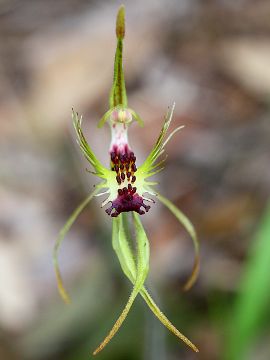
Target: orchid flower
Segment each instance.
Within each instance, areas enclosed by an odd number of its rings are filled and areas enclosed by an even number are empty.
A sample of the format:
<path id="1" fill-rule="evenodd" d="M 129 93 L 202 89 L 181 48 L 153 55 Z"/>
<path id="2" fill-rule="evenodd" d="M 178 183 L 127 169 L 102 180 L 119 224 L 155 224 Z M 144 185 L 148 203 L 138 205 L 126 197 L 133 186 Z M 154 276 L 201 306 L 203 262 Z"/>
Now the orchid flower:
<path id="1" fill-rule="evenodd" d="M 80 213 L 89 203 L 96 196 L 106 195 L 106 200 L 101 204 L 107 214 L 112 217 L 112 244 L 123 271 L 133 286 L 131 294 L 121 314 L 106 337 L 93 353 L 95 355 L 103 349 L 118 331 L 126 317 L 137 295 L 141 295 L 150 309 L 155 315 L 167 328 L 196 352 L 198 352 L 197 347 L 181 333 L 176 328 L 160 310 L 154 301 L 144 285 L 149 269 L 149 241 L 139 215 L 143 215 L 151 209 L 149 203 L 154 204 L 156 199 L 167 207 L 184 227 L 192 238 L 195 251 L 195 258 L 192 273 L 183 289 L 188 290 L 196 280 L 199 268 L 199 247 L 195 230 L 188 218 L 171 202 L 156 191 L 155 187 L 157 183 L 148 179 L 163 169 L 165 158 L 159 159 L 164 154 L 166 145 L 175 133 L 183 127 L 178 127 L 168 135 L 167 134 L 173 116 L 174 104 L 168 111 L 158 139 L 143 164 L 137 167 L 136 157 L 128 142 L 128 129 L 133 120 L 137 121 L 139 125 L 143 127 L 143 122 L 136 112 L 128 107 L 122 63 L 123 41 L 125 34 L 125 13 L 124 6 L 121 6 L 117 14 L 116 27 L 117 44 L 115 58 L 113 83 L 109 100 L 110 108 L 101 119 L 98 126 L 102 126 L 108 121 L 111 131 L 111 142 L 109 150 L 110 158 L 110 167 L 108 168 L 102 165 L 87 142 L 82 129 L 82 119 L 76 112 L 72 111 L 73 124 L 77 135 L 77 140 L 83 154 L 92 166 L 94 175 L 102 180 L 95 187 L 94 191 L 76 208 L 60 232 L 54 248 L 54 264 L 56 272 L 58 288 L 61 296 L 66 303 L 70 303 L 70 298 L 64 287 L 58 264 L 58 254 L 59 248 L 66 234 Z M 136 253 L 131 244 L 133 236 L 136 243 Z"/>

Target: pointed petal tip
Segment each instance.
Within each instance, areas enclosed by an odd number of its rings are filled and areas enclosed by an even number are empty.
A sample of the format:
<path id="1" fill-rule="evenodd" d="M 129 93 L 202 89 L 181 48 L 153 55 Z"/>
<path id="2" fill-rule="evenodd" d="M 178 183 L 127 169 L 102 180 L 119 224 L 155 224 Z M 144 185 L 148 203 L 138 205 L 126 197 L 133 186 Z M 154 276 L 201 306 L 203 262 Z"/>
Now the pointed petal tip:
<path id="1" fill-rule="evenodd" d="M 72 302 L 70 298 L 66 293 L 64 298 L 62 294 L 61 296 L 63 300 L 66 305 L 70 305 Z"/>
<path id="2" fill-rule="evenodd" d="M 200 259 L 198 255 L 197 255 L 194 260 L 194 263 L 193 268 L 191 274 L 188 279 L 184 285 L 182 289 L 184 292 L 188 291 L 192 288 L 198 277 L 200 265 Z"/>
<path id="3" fill-rule="evenodd" d="M 66 290 L 63 284 L 63 281 L 59 270 L 57 267 L 56 271 L 57 283 L 59 293 L 62 299 L 67 305 L 71 304 L 71 299 Z"/>

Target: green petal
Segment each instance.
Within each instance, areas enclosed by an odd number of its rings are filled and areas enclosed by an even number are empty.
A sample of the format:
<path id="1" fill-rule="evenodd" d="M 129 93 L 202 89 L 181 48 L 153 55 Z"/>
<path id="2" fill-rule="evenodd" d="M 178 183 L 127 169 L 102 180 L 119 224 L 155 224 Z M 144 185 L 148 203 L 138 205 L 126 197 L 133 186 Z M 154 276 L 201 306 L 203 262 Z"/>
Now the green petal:
<path id="1" fill-rule="evenodd" d="M 102 128 L 107 121 L 111 114 L 114 110 L 114 107 L 113 109 L 109 109 L 104 115 L 98 123 L 98 128 Z"/>
<path id="2" fill-rule="evenodd" d="M 59 266 L 58 255 L 59 249 L 65 236 L 70 229 L 74 222 L 77 218 L 81 212 L 89 203 L 92 199 L 97 193 L 99 189 L 100 188 L 96 188 L 79 206 L 75 209 L 63 227 L 60 231 L 57 239 L 54 246 L 53 255 L 54 266 L 56 274 L 58 289 L 60 294 L 62 298 L 66 303 L 71 303 L 70 298 L 63 284 L 63 282 Z"/>
<path id="3" fill-rule="evenodd" d="M 133 110 L 129 108 L 126 108 L 121 105 L 118 105 L 108 110 L 101 119 L 98 123 L 98 128 L 102 128 L 109 118 L 112 112 L 116 110 L 116 111 L 119 110 L 124 109 L 122 110 L 127 110 L 131 113 L 133 117 L 138 123 L 140 127 L 142 127 L 144 126 L 144 122 L 143 121 L 137 113 Z"/>
<path id="4" fill-rule="evenodd" d="M 193 225 L 192 224 L 185 214 L 178 209 L 173 203 L 166 198 L 161 195 L 162 194 L 157 193 L 157 196 L 160 201 L 173 213 L 178 220 L 184 227 L 189 234 L 192 239 L 194 247 L 195 253 L 195 255 L 193 267 L 191 275 L 184 286 L 183 290 L 187 291 L 192 287 L 198 276 L 199 270 L 200 257 L 199 254 L 199 244 L 196 232 Z"/>
<path id="5" fill-rule="evenodd" d="M 129 108 L 130 109 L 128 109 L 133 116 L 134 118 L 138 123 L 140 127 L 144 127 L 144 122 L 138 114 L 133 110 Z"/>

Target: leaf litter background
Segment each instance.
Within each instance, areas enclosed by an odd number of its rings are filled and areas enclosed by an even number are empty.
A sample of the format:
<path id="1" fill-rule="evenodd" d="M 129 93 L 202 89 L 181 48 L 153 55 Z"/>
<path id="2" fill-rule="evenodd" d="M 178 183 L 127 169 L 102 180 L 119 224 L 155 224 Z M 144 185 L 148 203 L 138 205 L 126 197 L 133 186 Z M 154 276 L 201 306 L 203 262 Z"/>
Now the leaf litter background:
<path id="1" fill-rule="evenodd" d="M 120 332 L 108 348 L 98 355 L 100 359 L 131 359 L 164 360 L 185 359 L 266 360 L 270 358 L 269 306 L 270 294 L 269 277 L 270 263 L 270 212 L 268 201 L 270 190 L 270 124 L 269 120 L 270 64 L 269 26 L 270 4 L 267 0 L 209 1 L 130 1 L 125 1 L 127 16 L 127 32 L 124 51 L 126 79 L 130 106 L 135 109 L 145 121 L 145 129 L 132 126 L 131 143 L 142 162 L 158 134 L 167 105 L 177 102 L 173 126 L 186 125 L 185 129 L 169 144 L 167 151 L 169 155 L 165 171 L 158 175 L 159 189 L 172 200 L 190 217 L 197 229 L 201 242 L 202 262 L 199 280 L 190 292 L 182 293 L 181 288 L 192 266 L 192 242 L 167 211 L 158 204 L 143 219 L 151 241 L 151 270 L 149 286 L 162 308 L 179 328 L 199 346 L 200 354 L 194 354 L 164 329 L 152 316 L 139 298 Z M 109 329 L 129 294 L 130 286 L 122 274 L 111 246 L 110 232 L 111 220 L 100 207 L 100 199 L 95 200 L 80 217 L 65 241 L 61 255 L 61 262 L 66 283 L 72 294 L 73 304 L 66 308 L 57 294 L 51 256 L 54 241 L 67 216 L 93 186 L 95 179 L 85 171 L 86 163 L 78 152 L 71 126 L 71 107 L 84 115 L 84 127 L 89 141 L 105 164 L 108 160 L 109 130 L 96 130 L 97 122 L 108 108 L 108 93 L 111 85 L 115 42 L 114 29 L 115 16 L 120 1 L 46 0 L 3 0 L 0 6 L 0 360 L 90 359 L 92 351 Z"/>

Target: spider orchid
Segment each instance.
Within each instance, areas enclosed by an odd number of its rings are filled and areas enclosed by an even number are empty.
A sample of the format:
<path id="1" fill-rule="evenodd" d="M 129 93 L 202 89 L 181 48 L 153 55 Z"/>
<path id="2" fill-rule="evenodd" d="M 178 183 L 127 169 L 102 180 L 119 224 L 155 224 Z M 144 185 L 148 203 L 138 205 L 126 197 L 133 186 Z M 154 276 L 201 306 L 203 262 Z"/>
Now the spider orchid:
<path id="1" fill-rule="evenodd" d="M 167 328 L 196 352 L 198 352 L 197 347 L 181 333 L 174 326 L 160 310 L 148 292 L 144 285 L 149 269 L 149 242 L 139 216 L 150 210 L 150 203 L 156 203 L 153 198 L 158 200 L 170 210 L 184 227 L 192 238 L 195 251 L 195 258 L 192 273 L 185 285 L 183 290 L 188 290 L 196 280 L 199 268 L 199 247 L 196 234 L 193 226 L 185 215 L 167 199 L 155 190 L 156 182 L 149 181 L 149 178 L 163 169 L 165 159 L 160 160 L 160 156 L 164 153 L 166 145 L 173 135 L 183 127 L 178 127 L 167 136 L 173 113 L 174 105 L 168 111 L 160 134 L 153 148 L 143 164 L 137 167 L 136 157 L 128 142 L 128 129 L 133 120 L 137 121 L 139 125 L 143 127 L 143 122 L 136 112 L 128 107 L 122 63 L 123 40 L 125 33 L 125 13 L 124 6 L 121 6 L 117 14 L 116 27 L 117 44 L 115 57 L 113 85 L 110 94 L 110 108 L 100 121 L 98 127 L 103 126 L 107 121 L 111 127 L 110 164 L 109 168 L 104 167 L 98 159 L 87 142 L 82 130 L 82 119 L 76 112 L 72 111 L 73 122 L 79 145 L 83 154 L 94 169 L 93 174 L 102 180 L 96 185 L 94 190 L 77 208 L 72 214 L 60 232 L 54 248 L 54 262 L 59 292 L 65 302 L 69 304 L 70 298 L 64 287 L 58 264 L 58 251 L 64 237 L 80 213 L 95 196 L 106 195 L 106 199 L 102 204 L 107 214 L 112 217 L 112 244 L 124 273 L 133 285 L 131 294 L 121 314 L 106 337 L 93 353 L 95 355 L 104 348 L 120 328 L 128 313 L 137 295 L 141 295 L 151 310 L 156 316 Z M 133 237 L 136 243 L 136 253 L 134 253 L 130 243 Z"/>

